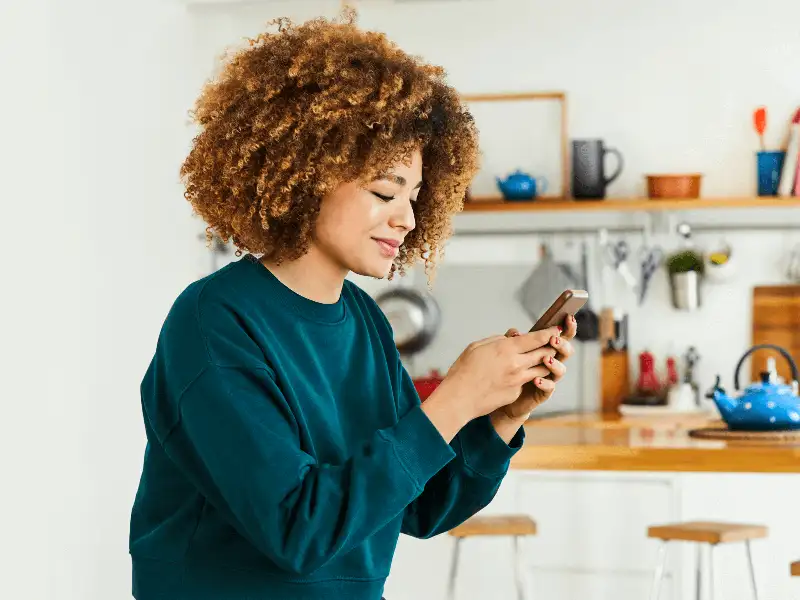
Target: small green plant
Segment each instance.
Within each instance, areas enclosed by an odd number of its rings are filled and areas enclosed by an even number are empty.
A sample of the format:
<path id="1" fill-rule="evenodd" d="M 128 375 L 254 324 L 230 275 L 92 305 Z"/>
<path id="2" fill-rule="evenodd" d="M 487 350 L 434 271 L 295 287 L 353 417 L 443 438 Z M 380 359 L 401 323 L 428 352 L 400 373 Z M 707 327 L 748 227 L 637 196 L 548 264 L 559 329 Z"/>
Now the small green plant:
<path id="1" fill-rule="evenodd" d="M 686 249 L 673 254 L 667 259 L 666 264 L 669 273 L 672 274 L 694 271 L 698 271 L 702 275 L 704 271 L 704 261 L 701 254 L 694 250 Z"/>

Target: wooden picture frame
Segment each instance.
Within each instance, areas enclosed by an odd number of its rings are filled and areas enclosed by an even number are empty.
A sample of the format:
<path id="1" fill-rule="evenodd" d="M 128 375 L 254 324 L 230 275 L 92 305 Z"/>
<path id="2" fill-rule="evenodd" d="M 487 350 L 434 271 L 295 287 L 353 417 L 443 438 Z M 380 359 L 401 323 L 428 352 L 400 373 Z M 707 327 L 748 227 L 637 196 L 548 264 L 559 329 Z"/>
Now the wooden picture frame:
<path id="1" fill-rule="evenodd" d="M 561 183 L 562 195 L 558 196 L 546 195 L 537 196 L 533 201 L 544 199 L 548 201 L 566 200 L 571 197 L 569 181 L 569 152 L 567 100 L 567 93 L 560 91 L 547 91 L 543 92 L 526 92 L 460 95 L 463 102 L 498 102 L 521 101 L 529 102 L 534 101 L 557 101 L 560 106 L 560 143 L 561 165 Z M 506 202 L 501 193 L 495 196 L 469 196 L 469 203 L 502 203 Z"/>

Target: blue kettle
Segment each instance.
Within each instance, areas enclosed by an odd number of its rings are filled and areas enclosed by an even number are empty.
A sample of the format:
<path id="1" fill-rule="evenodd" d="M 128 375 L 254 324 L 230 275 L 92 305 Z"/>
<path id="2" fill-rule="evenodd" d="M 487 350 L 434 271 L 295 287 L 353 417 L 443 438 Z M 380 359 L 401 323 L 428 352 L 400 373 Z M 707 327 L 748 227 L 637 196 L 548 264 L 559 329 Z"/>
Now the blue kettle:
<path id="1" fill-rule="evenodd" d="M 503 195 L 506 200 L 532 200 L 547 189 L 547 180 L 543 177 L 533 177 L 518 169 L 503 180 L 498 177 L 495 178 L 498 186 Z"/>
<path id="2" fill-rule="evenodd" d="M 800 398 L 798 398 L 798 381 L 800 377 L 796 363 L 785 349 L 771 344 L 762 344 L 751 347 L 740 359 L 734 372 L 734 388 L 739 391 L 739 371 L 745 359 L 753 352 L 760 349 L 772 349 L 778 351 L 790 364 L 793 382 L 789 385 L 779 383 L 773 359 L 768 359 L 768 369 L 761 373 L 761 380 L 746 387 L 743 394 L 738 397 L 728 396 L 720 385 L 720 378 L 717 374 L 715 385 L 705 396 L 713 399 L 723 419 L 730 430 L 753 431 L 792 430 L 800 429 Z"/>

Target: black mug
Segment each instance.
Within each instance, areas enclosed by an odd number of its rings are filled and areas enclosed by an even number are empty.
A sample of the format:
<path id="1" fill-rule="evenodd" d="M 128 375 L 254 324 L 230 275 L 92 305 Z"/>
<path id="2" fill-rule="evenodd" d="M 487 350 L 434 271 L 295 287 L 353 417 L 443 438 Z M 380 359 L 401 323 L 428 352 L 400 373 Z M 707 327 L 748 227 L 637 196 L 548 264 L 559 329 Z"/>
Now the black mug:
<path id="1" fill-rule="evenodd" d="M 573 198 L 601 199 L 605 198 L 607 185 L 614 181 L 621 173 L 623 166 L 623 159 L 621 153 L 613 148 L 605 147 L 601 139 L 572 140 L 572 194 Z M 618 160 L 617 170 L 606 178 L 604 165 L 606 154 L 615 154 Z"/>

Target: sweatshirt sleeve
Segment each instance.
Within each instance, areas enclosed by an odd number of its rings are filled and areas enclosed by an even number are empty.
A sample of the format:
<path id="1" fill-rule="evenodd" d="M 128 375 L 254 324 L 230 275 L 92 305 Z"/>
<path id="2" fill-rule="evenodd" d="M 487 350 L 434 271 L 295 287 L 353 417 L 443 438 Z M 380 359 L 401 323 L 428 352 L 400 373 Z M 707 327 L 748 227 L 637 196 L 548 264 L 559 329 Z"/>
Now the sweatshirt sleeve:
<path id="1" fill-rule="evenodd" d="M 522 446 L 525 435 L 524 428 L 520 428 L 508 444 L 497 434 L 488 416 L 483 416 L 469 422 L 450 443 L 456 456 L 439 472 L 428 481 L 422 494 L 409 505 L 404 515 L 402 532 L 413 537 L 428 538 L 453 529 L 488 505 L 496 494 L 509 468 L 511 459 Z M 419 397 L 405 369 L 401 366 L 403 384 L 401 389 L 419 405 Z"/>
<path id="2" fill-rule="evenodd" d="M 210 365 L 194 380 L 180 397 L 178 422 L 163 443 L 167 453 L 206 497 L 262 553 L 285 570 L 301 574 L 310 573 L 337 556 L 349 551 L 400 515 L 422 491 L 429 479 L 456 455 L 417 404 L 407 411 L 394 426 L 378 431 L 340 464 L 321 464 L 300 448 L 296 422 L 269 370 L 222 367 Z"/>

